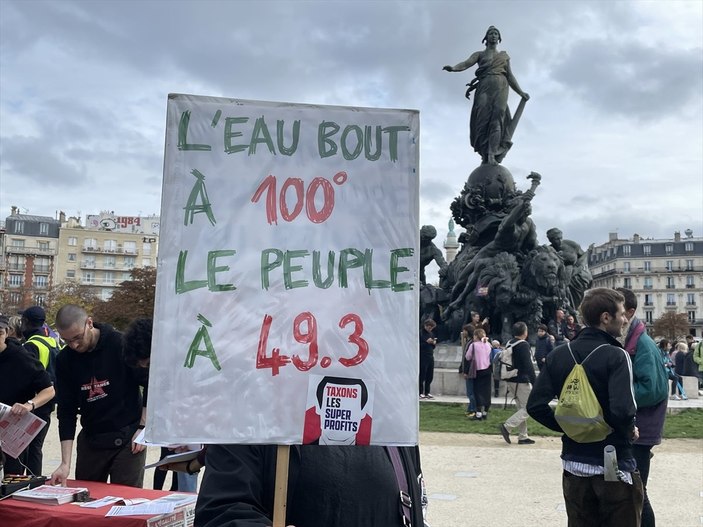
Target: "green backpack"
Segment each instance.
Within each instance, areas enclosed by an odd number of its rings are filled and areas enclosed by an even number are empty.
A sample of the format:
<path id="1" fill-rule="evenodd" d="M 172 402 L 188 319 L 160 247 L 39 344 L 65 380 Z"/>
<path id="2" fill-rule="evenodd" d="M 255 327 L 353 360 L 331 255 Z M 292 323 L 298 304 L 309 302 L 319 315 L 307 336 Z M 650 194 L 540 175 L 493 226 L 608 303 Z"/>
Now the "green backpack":
<path id="1" fill-rule="evenodd" d="M 602 408 L 589 382 L 583 363 L 601 347 L 607 344 L 596 347 L 579 365 L 568 342 L 567 346 L 574 362 L 574 366 L 564 382 L 555 411 L 555 419 L 568 437 L 579 443 L 590 443 L 604 440 L 613 430 L 604 420 Z"/>

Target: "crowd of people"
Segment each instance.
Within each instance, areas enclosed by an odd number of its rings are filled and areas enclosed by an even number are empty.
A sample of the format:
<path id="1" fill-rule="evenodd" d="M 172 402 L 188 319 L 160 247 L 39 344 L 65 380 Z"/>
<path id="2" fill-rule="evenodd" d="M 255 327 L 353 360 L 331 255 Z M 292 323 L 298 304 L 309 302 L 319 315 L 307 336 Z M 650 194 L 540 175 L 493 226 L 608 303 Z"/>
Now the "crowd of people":
<path id="1" fill-rule="evenodd" d="M 581 326 L 573 314 L 558 308 L 548 323 L 538 325 L 533 348 L 528 341 L 528 327 L 523 321 L 512 326 L 512 337 L 503 347 L 498 340 L 489 340 L 490 322 L 475 311 L 471 313 L 471 322 L 463 327 L 461 338 L 462 359 L 459 371 L 466 381 L 467 408 L 466 417 L 472 420 L 486 420 L 490 406 L 490 379 L 493 378 L 493 396 L 497 397 L 500 384 L 504 380 L 506 397 L 514 402 L 515 412 L 497 427 L 505 442 L 512 444 L 511 434 L 518 433 L 518 444 L 528 445 L 536 443 L 528 436 L 527 421 L 529 416 L 543 425 L 562 434 L 563 489 L 570 527 L 598 525 L 655 527 L 655 514 L 646 491 L 653 448 L 660 443 L 669 399 L 686 399 L 682 377 L 697 377 L 699 385 L 703 380 L 703 342 L 695 342 L 691 335 L 676 343 L 662 338 L 657 345 L 646 331 L 646 325 L 636 317 L 637 297 L 630 289 L 595 288 L 587 291 L 579 308 Z M 558 400 L 575 364 L 582 364 L 602 411 L 602 415 L 609 431 L 604 439 L 590 442 L 578 441 L 568 436 L 555 417 L 554 401 Z M 617 459 L 618 481 L 605 481 L 604 447 L 613 446 Z M 516 371 L 511 378 L 501 377 L 501 364 L 508 348 L 512 367 Z"/>

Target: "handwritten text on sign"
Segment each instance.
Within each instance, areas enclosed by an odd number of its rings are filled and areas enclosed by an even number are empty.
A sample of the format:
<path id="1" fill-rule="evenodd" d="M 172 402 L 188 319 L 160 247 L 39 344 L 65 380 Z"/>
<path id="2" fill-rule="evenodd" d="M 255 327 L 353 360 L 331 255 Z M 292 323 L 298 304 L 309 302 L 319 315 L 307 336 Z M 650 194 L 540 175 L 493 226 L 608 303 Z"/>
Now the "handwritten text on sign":
<path id="1" fill-rule="evenodd" d="M 175 433 L 209 442 L 214 438 L 252 442 L 300 442 L 302 424 L 273 413 L 269 424 L 260 407 L 247 409 L 259 415 L 239 426 L 243 416 L 235 410 L 256 401 L 297 404 L 304 413 L 307 372 L 326 370 L 325 375 L 373 380 L 391 366 L 404 377 L 402 393 L 415 377 L 417 206 L 417 112 L 275 104 L 191 96 L 171 96 L 169 103 L 154 347 L 168 349 L 152 359 L 152 377 L 162 378 L 167 389 L 158 391 L 158 400 L 174 386 L 181 386 L 197 400 L 203 398 L 201 412 L 192 412 L 175 391 L 155 420 L 174 417 L 186 431 L 177 431 L 174 422 L 161 424 Z M 233 387 L 253 398 L 218 409 L 218 422 L 208 427 L 186 425 L 188 413 L 196 422 L 213 407 L 209 401 L 230 394 Z M 371 442 L 388 443 L 406 442 L 389 425 L 374 427 Z M 384 397 L 399 403 L 391 389 L 377 388 L 376 412 L 383 411 Z M 205 400 L 201 389 L 206 386 L 210 396 Z"/>

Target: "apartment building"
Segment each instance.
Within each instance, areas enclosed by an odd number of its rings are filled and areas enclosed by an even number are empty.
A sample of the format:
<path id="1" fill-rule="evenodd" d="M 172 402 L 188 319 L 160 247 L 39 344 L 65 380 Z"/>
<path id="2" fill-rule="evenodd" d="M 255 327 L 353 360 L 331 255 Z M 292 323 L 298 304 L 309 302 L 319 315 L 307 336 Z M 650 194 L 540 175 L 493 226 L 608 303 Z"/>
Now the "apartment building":
<path id="1" fill-rule="evenodd" d="M 625 287 L 633 290 L 638 298 L 638 316 L 644 320 L 650 329 L 655 320 L 668 311 L 687 314 L 690 326 L 689 330 L 692 335 L 699 337 L 703 334 L 703 312 L 700 307 L 703 302 L 703 237 L 693 237 L 693 232 L 688 228 L 683 237 L 676 231 L 671 239 L 655 239 L 643 238 L 636 234 L 630 239 L 619 239 L 617 233 L 610 233 L 608 242 L 597 246 L 591 245 L 589 249 L 589 267 L 593 275 L 594 287 Z"/>
<path id="2" fill-rule="evenodd" d="M 3 312 L 15 313 L 20 309 L 33 305 L 44 305 L 49 291 L 53 283 L 58 245 L 60 222 L 54 218 L 19 213 L 19 208 L 12 206 L 10 216 L 6 217 L 4 232 L 0 232 L 0 297 Z"/>
<path id="3" fill-rule="evenodd" d="M 119 216 L 110 211 L 104 211 L 97 215 L 87 216 L 85 226 L 81 225 L 80 219 L 73 217 L 66 218 L 61 212 L 61 226 L 58 242 L 58 255 L 55 267 L 55 282 L 60 283 L 66 280 L 75 280 L 80 284 L 93 287 L 101 299 L 106 300 L 110 298 L 115 288 L 122 282 L 130 279 L 131 269 L 155 266 L 158 248 L 159 216 Z"/>

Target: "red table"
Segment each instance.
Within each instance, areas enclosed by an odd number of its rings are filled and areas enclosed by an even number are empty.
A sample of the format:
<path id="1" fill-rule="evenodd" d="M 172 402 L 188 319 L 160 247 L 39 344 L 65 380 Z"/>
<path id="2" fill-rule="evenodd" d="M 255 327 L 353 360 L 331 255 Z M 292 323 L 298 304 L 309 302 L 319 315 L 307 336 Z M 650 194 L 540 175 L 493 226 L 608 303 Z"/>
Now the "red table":
<path id="1" fill-rule="evenodd" d="M 0 526 L 5 527 L 144 527 L 151 516 L 136 516 L 104 517 L 112 505 L 106 506 L 97 509 L 83 508 L 73 504 L 55 505 L 45 505 L 10 498 L 0 501 Z M 69 480 L 68 485 L 72 487 L 84 487 L 89 489 L 91 498 L 101 498 L 107 496 L 117 496 L 125 498 L 140 498 L 155 499 L 170 494 L 171 492 L 137 488 L 97 482 Z"/>

